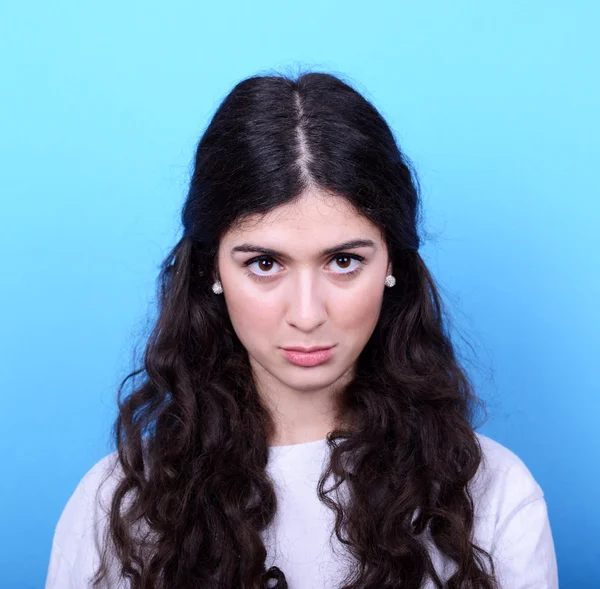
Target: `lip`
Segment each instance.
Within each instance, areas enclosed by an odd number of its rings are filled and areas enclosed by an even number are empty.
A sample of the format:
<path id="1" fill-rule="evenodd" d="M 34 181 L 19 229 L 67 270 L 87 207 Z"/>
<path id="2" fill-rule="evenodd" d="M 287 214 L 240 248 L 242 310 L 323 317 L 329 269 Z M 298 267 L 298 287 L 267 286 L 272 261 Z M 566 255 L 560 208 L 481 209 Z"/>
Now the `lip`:
<path id="1" fill-rule="evenodd" d="M 331 345 L 329 346 L 319 346 L 305 347 L 297 346 L 281 348 L 284 350 L 289 351 L 293 351 L 307 353 L 311 353 L 317 351 L 330 349 L 335 346 Z"/>
<path id="2" fill-rule="evenodd" d="M 315 347 L 304 348 L 300 347 L 282 348 L 282 353 L 285 358 L 292 363 L 298 366 L 309 367 L 320 365 L 328 360 L 332 357 L 334 346 L 325 347 L 313 346 Z"/>

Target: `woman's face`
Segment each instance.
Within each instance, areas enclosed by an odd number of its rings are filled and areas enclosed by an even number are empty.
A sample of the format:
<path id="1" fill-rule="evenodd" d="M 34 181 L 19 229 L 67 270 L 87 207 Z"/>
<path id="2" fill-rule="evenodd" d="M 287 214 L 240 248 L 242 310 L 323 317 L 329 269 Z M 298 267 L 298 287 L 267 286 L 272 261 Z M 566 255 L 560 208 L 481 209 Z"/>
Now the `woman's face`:
<path id="1" fill-rule="evenodd" d="M 267 214 L 247 217 L 241 225 L 224 235 L 218 250 L 218 275 L 223 287 L 224 298 L 234 330 L 248 352 L 254 373 L 293 390 L 312 391 L 330 386 L 352 374 L 354 365 L 375 327 L 380 313 L 386 273 L 391 273 L 387 249 L 378 228 L 354 210 L 344 198 L 307 190 L 295 203 L 283 205 Z M 291 347 L 329 347 L 329 352 L 301 354 L 284 351 Z"/>

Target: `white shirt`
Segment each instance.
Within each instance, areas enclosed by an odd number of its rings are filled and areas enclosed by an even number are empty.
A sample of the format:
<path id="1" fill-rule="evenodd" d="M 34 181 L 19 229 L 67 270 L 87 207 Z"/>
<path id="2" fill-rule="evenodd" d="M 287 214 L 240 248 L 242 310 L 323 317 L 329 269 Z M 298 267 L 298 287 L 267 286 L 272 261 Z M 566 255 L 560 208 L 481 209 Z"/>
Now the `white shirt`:
<path id="1" fill-rule="evenodd" d="M 484 459 L 470 484 L 475 506 L 474 542 L 492 555 L 502 589 L 558 589 L 557 565 L 553 540 L 543 491 L 521 459 L 510 450 L 485 435 L 477 433 L 483 452 Z M 322 473 L 329 452 L 326 439 L 300 444 L 270 447 L 267 469 L 275 484 L 279 507 L 273 523 L 263 534 L 267 555 L 266 569 L 275 564 L 285 573 L 290 589 L 332 589 L 339 587 L 347 567 L 351 565 L 344 547 L 332 533 L 335 515 L 317 499 L 316 485 Z M 92 586 L 88 583 L 98 564 L 106 517 L 112 492 L 117 482 L 119 468 L 101 485 L 104 476 L 117 459 L 115 451 L 96 463 L 81 480 L 66 505 L 55 529 L 45 589 L 81 589 Z M 437 572 L 445 581 L 456 568 L 431 543 L 429 547 Z M 105 585 L 107 589 L 129 589 L 127 580 L 118 581 L 115 568 Z M 435 586 L 429 580 L 422 589 L 431 589 Z"/>

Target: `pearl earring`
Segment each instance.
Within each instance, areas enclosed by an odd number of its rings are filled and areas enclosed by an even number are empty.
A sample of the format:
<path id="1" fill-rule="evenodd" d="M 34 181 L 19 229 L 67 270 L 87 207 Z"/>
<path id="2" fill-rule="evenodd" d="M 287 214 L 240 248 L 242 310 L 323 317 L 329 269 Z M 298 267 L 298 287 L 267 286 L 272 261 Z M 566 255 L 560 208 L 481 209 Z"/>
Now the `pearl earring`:
<path id="1" fill-rule="evenodd" d="M 223 291 L 222 285 L 220 281 L 216 280 L 212 286 L 212 289 L 215 294 L 221 294 Z"/>
<path id="2" fill-rule="evenodd" d="M 392 287 L 395 285 L 396 281 L 395 277 L 393 275 L 389 275 L 385 278 L 384 282 L 387 287 Z"/>

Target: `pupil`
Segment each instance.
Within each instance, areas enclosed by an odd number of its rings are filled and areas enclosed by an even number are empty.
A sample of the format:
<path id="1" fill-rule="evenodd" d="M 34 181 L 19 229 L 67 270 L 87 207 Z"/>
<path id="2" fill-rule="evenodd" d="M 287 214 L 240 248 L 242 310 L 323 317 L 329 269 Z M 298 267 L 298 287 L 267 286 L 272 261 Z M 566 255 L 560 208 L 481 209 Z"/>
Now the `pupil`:
<path id="1" fill-rule="evenodd" d="M 267 260 L 260 260 L 259 263 L 259 265 L 267 265 L 267 266 L 272 263 L 271 262 Z M 271 268 L 266 268 L 264 267 L 261 269 L 266 270 L 270 269 Z"/>
<path id="2" fill-rule="evenodd" d="M 346 256 L 341 256 L 339 257 L 338 258 L 338 264 L 343 268 L 347 268 L 350 258 Z M 346 260 L 346 263 L 342 262 L 340 265 L 339 261 L 341 260 Z"/>

